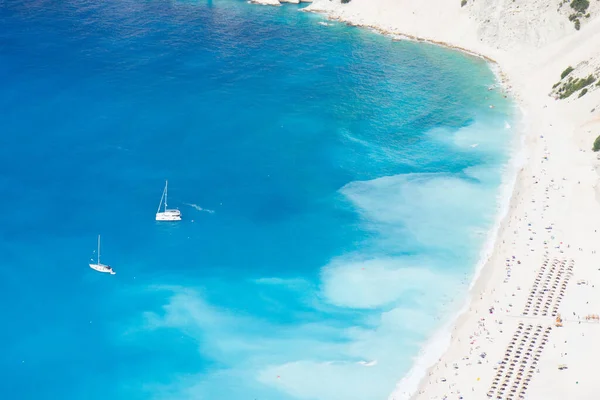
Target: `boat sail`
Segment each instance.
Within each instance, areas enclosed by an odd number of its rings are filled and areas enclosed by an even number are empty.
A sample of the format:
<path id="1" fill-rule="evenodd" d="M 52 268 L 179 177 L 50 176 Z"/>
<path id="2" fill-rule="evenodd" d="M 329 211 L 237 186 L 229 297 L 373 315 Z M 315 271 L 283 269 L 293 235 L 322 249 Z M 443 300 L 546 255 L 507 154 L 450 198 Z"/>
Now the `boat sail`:
<path id="1" fill-rule="evenodd" d="M 106 273 L 111 273 L 109 274 L 114 275 L 117 273 L 109 266 L 101 263 L 100 260 L 100 235 L 98 235 L 98 241 L 97 258 L 97 262 L 95 263 L 91 263 L 89 264 L 90 268 L 91 268 L 99 272 Z"/>
<path id="2" fill-rule="evenodd" d="M 159 205 L 156 215 L 156 221 L 181 221 L 181 212 L 177 209 L 168 209 L 167 201 L 168 193 L 168 181 L 166 181 L 162 196 Z M 160 210 L 162 209 L 164 203 L 163 211 Z"/>

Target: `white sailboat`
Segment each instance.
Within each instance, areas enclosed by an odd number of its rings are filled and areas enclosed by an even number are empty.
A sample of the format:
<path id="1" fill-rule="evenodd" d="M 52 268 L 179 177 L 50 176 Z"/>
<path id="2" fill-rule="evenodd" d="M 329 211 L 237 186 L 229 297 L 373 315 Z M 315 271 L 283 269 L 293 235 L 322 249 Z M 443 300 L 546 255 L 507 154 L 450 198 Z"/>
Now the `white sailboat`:
<path id="1" fill-rule="evenodd" d="M 168 181 L 166 181 L 162 196 L 159 205 L 156 215 L 156 221 L 181 221 L 181 212 L 177 209 L 168 209 L 167 203 L 168 191 Z M 164 208 L 162 212 L 161 209 L 163 205 L 163 199 L 164 201 Z"/>
<path id="2" fill-rule="evenodd" d="M 111 275 L 115 275 L 116 273 L 110 266 L 102 264 L 100 261 L 100 235 L 98 235 L 98 241 L 97 258 L 97 262 L 95 263 L 91 263 L 89 264 L 90 268 L 91 268 L 99 272 L 106 273 L 110 273 Z"/>

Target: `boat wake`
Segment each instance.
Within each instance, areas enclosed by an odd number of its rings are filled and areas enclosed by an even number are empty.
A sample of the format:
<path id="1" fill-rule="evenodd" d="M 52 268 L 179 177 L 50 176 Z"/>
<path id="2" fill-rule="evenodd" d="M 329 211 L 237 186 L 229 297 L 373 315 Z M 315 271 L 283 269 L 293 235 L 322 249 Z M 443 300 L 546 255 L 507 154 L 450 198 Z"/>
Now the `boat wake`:
<path id="1" fill-rule="evenodd" d="M 213 214 L 216 212 L 213 210 L 209 209 L 205 209 L 201 207 L 196 204 L 190 203 L 184 203 L 187 205 L 194 208 L 195 209 L 199 211 L 207 212 L 208 213 Z"/>

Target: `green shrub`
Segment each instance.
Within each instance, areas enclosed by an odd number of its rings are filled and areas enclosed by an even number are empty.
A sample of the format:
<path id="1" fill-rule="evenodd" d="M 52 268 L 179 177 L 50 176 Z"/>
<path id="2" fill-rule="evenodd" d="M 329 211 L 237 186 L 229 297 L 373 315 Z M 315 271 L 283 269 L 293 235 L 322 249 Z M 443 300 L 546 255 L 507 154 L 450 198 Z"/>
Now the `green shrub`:
<path id="1" fill-rule="evenodd" d="M 580 93 L 578 97 L 580 98 L 581 97 L 585 95 L 588 91 L 587 87 L 586 89 L 585 87 Z"/>
<path id="2" fill-rule="evenodd" d="M 570 96 L 574 93 L 588 86 L 596 81 L 596 79 L 593 75 L 589 75 L 586 79 L 579 79 L 569 80 L 559 91 L 559 98 L 562 99 L 568 98 Z"/>
<path id="3" fill-rule="evenodd" d="M 576 11 L 583 14 L 588 9 L 589 5 L 590 4 L 588 0 L 572 0 L 570 4 L 571 8 L 572 8 Z"/>
<path id="4" fill-rule="evenodd" d="M 561 73 L 561 80 L 563 79 L 571 73 L 574 69 L 573 67 L 569 66 Z"/>
<path id="5" fill-rule="evenodd" d="M 463 7 L 467 4 L 467 0 L 461 0 L 461 7 Z"/>
<path id="6" fill-rule="evenodd" d="M 593 144 L 593 151 L 596 152 L 600 150 L 600 136 L 598 136 L 595 140 Z"/>
<path id="7" fill-rule="evenodd" d="M 346 4 L 350 2 L 352 0 L 341 0 L 342 5 L 343 4 Z"/>
<path id="8" fill-rule="evenodd" d="M 580 20 L 578 19 L 576 19 L 574 23 L 574 26 L 576 30 L 580 30 L 580 25 L 581 27 Z"/>

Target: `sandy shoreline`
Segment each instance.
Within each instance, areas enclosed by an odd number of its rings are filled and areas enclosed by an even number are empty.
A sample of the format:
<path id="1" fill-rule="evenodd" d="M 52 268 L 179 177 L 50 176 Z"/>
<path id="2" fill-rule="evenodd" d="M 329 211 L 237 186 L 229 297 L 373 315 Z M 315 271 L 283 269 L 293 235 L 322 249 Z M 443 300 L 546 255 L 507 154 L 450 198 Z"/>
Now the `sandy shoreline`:
<path id="1" fill-rule="evenodd" d="M 468 313 L 470 309 L 474 296 L 481 292 L 482 288 L 488 280 L 491 266 L 489 260 L 493 256 L 497 242 L 506 228 L 510 213 L 517 201 L 517 195 L 520 191 L 520 183 L 524 165 L 523 154 L 525 150 L 524 145 L 524 136 L 527 131 L 525 118 L 521 109 L 516 126 L 512 127 L 515 131 L 513 154 L 507 165 L 498 201 L 498 213 L 496 221 L 490 230 L 482 249 L 470 283 L 467 296 L 463 299 L 461 307 L 455 313 L 433 336 L 424 346 L 416 362 L 407 375 L 399 382 L 395 391 L 390 396 L 390 400 L 401 400 L 415 398 L 414 394 L 424 390 L 427 384 L 425 378 L 434 372 L 437 363 L 442 355 L 449 350 L 455 332 L 466 323 L 469 317 Z M 498 83 L 508 90 L 508 82 L 499 69 L 496 74 Z M 486 57 L 481 57 L 490 63 L 490 68 L 499 67 L 494 61 Z"/>
<path id="2" fill-rule="evenodd" d="M 482 251 L 482 259 L 472 281 L 466 303 L 459 313 L 430 340 L 407 376 L 401 380 L 389 400 L 414 399 L 479 399 L 494 398 L 595 399 L 599 387 L 589 370 L 589 360 L 600 356 L 600 350 L 594 350 L 593 336 L 600 333 L 600 324 L 585 317 L 600 313 L 600 295 L 591 291 L 600 280 L 593 263 L 599 261 L 596 254 L 599 242 L 600 215 L 596 198 L 598 192 L 597 158 L 590 150 L 594 137 L 592 129 L 600 124 L 595 106 L 600 103 L 597 91 L 579 100 L 553 100 L 548 94 L 564 68 L 596 54 L 594 49 L 600 49 L 600 26 L 597 19 L 588 29 L 588 43 L 575 45 L 567 38 L 574 35 L 565 30 L 567 39 L 551 41 L 552 29 L 534 45 L 525 43 L 522 48 L 508 51 L 498 37 L 479 35 L 475 20 L 457 36 L 448 23 L 428 28 L 436 22 L 410 16 L 421 13 L 423 7 L 452 7 L 436 1 L 418 5 L 378 0 L 377 4 L 355 1 L 352 7 L 317 0 L 306 10 L 327 14 L 330 19 L 368 28 L 395 37 L 440 45 L 481 57 L 497 67 L 499 81 L 523 111 L 523 162 L 515 176 L 507 207 L 488 243 L 494 245 L 491 252 Z M 464 18 L 465 12 L 455 6 L 452 10 L 447 8 L 448 20 Z M 562 28 L 562 22 L 556 15 L 541 15 Z M 561 315 L 562 326 L 556 327 L 556 315 Z M 515 28 L 513 42 L 522 33 Z M 578 346 L 569 345 L 570 340 L 578 342 Z"/>
<path id="3" fill-rule="evenodd" d="M 482 259 L 474 275 L 463 309 L 440 330 L 423 349 L 410 372 L 399 382 L 389 400 L 459 399 L 597 399 L 600 386 L 593 373 L 594 359 L 600 359 L 600 347 L 594 344 L 600 332 L 600 291 L 594 288 L 600 281 L 600 181 L 600 158 L 590 150 L 593 142 L 600 133 L 600 91 L 591 86 L 585 97 L 578 98 L 577 93 L 564 100 L 557 100 L 549 94 L 567 66 L 575 66 L 575 77 L 600 76 L 600 3 L 591 2 L 580 30 L 575 30 L 569 18 L 574 10 L 561 0 L 518 2 L 489 1 L 460 3 L 443 0 L 355 0 L 343 5 L 337 0 L 316 0 L 305 10 L 325 14 L 329 19 L 367 28 L 398 39 L 427 42 L 485 58 L 496 71 L 500 83 L 522 110 L 524 135 L 522 145 L 523 163 L 517 172 L 505 215 L 499 210 L 500 223 L 488 242 L 492 249 L 482 251 Z"/>

